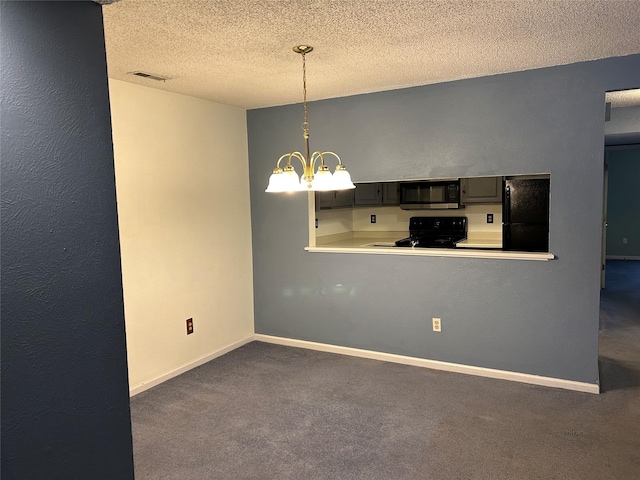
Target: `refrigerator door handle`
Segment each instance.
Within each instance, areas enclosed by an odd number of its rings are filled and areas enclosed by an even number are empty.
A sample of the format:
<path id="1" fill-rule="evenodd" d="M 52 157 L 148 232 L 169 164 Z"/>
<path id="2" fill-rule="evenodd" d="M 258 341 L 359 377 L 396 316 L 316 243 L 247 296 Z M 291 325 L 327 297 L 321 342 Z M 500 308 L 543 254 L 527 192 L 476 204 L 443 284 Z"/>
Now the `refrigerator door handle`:
<path id="1" fill-rule="evenodd" d="M 509 224 L 510 222 L 510 186 L 507 185 L 505 188 L 504 214 L 504 217 L 503 222 Z"/>

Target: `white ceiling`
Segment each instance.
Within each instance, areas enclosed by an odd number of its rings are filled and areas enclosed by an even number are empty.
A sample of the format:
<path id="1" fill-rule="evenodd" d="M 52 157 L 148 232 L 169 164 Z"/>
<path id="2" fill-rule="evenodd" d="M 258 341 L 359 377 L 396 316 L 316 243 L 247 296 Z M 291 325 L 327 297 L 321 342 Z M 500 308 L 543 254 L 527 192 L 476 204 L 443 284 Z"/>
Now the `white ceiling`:
<path id="1" fill-rule="evenodd" d="M 302 102 L 302 58 L 291 50 L 295 44 L 310 44 L 315 50 L 307 55 L 308 99 L 313 100 L 351 95 L 591 60 L 640 53 L 640 0 L 505 0 L 501 1 L 443 0 L 118 0 L 103 6 L 109 77 L 247 109 Z M 141 71 L 168 78 L 165 82 L 131 76 L 132 71 Z M 637 91 L 630 105 L 640 105 L 640 95 Z M 626 100 L 617 99 L 615 106 L 622 106 Z"/>

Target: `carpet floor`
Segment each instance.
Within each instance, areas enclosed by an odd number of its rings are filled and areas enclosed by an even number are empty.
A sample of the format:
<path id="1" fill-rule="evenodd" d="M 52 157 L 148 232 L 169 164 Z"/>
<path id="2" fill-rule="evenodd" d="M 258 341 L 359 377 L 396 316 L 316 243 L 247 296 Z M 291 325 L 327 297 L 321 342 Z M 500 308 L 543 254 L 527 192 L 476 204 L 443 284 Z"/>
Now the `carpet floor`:
<path id="1" fill-rule="evenodd" d="M 602 293 L 600 357 L 602 393 L 598 395 L 561 390 L 255 342 L 250 344 L 131 398 L 136 478 L 140 480 L 263 479 L 434 479 L 538 479 L 623 480 L 640 478 L 640 262 L 608 262 L 608 288 Z"/>

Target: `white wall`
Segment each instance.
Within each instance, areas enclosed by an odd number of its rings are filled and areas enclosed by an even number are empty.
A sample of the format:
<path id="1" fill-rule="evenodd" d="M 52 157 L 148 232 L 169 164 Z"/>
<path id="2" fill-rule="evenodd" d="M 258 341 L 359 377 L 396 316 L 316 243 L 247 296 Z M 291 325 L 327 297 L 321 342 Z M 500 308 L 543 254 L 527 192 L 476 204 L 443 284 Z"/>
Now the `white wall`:
<path id="1" fill-rule="evenodd" d="M 253 306 L 252 263 L 246 120 L 245 110 L 110 79 L 110 90 L 125 308 L 125 314 L 130 388 L 134 393 L 184 370 L 253 335 Z M 195 332 L 187 337 L 185 321 L 192 316 Z"/>

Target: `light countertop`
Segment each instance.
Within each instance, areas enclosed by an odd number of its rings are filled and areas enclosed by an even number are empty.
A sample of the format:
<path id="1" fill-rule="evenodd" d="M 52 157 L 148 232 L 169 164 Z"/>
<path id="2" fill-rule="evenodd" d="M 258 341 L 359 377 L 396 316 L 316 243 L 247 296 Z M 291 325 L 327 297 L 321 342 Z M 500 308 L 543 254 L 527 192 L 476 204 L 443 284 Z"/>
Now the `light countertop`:
<path id="1" fill-rule="evenodd" d="M 498 249 L 502 249 L 502 237 L 501 232 L 468 232 L 468 238 L 457 243 L 455 247 L 462 248 Z"/>
<path id="2" fill-rule="evenodd" d="M 409 236 L 408 232 L 346 232 L 346 233 L 330 235 L 316 238 L 316 246 L 331 247 L 374 247 L 378 246 L 383 247 L 395 247 L 395 241 Z"/>
<path id="3" fill-rule="evenodd" d="M 395 241 L 409 236 L 408 232 L 345 232 L 345 233 L 330 235 L 316 238 L 316 246 L 331 247 L 394 247 Z M 458 242 L 456 246 L 460 248 L 502 249 L 502 239 L 500 233 L 488 232 L 472 232 L 467 239 Z"/>
<path id="4" fill-rule="evenodd" d="M 409 232 L 347 232 L 315 238 L 315 244 L 304 248 L 310 252 L 398 255 L 480 258 L 550 261 L 556 257 L 551 253 L 502 251 L 501 235 L 494 232 L 478 232 L 482 235 L 472 235 L 463 244 L 459 243 L 457 248 L 425 248 L 395 247 L 395 241 L 407 237 Z"/>

